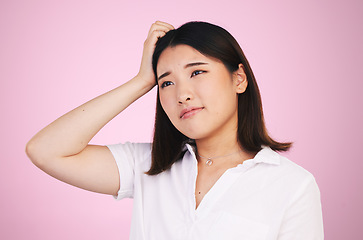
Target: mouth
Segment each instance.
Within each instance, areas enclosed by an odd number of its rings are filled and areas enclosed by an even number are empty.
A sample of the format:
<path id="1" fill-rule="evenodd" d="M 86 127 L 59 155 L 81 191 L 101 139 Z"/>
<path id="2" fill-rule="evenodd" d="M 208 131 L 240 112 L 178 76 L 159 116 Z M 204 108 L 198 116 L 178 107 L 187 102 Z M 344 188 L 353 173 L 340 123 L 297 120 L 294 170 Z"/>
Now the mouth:
<path id="1" fill-rule="evenodd" d="M 189 118 L 193 116 L 205 108 L 201 107 L 189 107 L 184 109 L 183 109 L 180 114 L 180 119 L 185 119 Z"/>

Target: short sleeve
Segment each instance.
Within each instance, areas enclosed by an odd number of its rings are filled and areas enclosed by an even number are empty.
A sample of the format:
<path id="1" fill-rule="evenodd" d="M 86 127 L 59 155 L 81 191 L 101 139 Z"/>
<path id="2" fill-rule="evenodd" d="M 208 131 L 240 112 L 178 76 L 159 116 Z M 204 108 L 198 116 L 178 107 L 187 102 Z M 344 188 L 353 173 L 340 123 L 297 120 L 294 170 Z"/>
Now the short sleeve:
<path id="1" fill-rule="evenodd" d="M 284 217 L 279 234 L 278 240 L 324 240 L 323 222 L 321 202 L 319 189 L 314 177 L 310 174 L 305 180 L 292 198 L 284 216 Z"/>
<path id="2" fill-rule="evenodd" d="M 117 194 L 114 198 L 118 200 L 125 198 L 133 198 L 134 191 L 135 177 L 135 173 L 140 175 L 140 169 L 146 168 L 141 165 L 145 164 L 145 163 L 149 165 L 151 160 L 151 143 L 133 143 L 127 142 L 127 143 L 108 145 L 107 146 L 111 152 L 115 160 L 117 165 L 120 178 L 120 188 Z"/>

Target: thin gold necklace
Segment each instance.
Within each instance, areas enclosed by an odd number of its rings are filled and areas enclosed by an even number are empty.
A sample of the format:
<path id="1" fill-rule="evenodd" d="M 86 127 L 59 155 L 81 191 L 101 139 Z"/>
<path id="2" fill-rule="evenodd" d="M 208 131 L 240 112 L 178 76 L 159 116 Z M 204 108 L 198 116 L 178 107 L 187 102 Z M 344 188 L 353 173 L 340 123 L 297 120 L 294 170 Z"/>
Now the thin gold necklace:
<path id="1" fill-rule="evenodd" d="M 239 150 L 239 151 L 229 154 L 221 156 L 213 157 L 205 157 L 198 154 L 198 153 L 197 151 L 197 155 L 201 158 L 207 159 L 205 163 L 207 166 L 211 166 L 213 163 L 212 159 L 220 158 L 229 156 L 233 155 L 242 151 L 243 150 Z"/>

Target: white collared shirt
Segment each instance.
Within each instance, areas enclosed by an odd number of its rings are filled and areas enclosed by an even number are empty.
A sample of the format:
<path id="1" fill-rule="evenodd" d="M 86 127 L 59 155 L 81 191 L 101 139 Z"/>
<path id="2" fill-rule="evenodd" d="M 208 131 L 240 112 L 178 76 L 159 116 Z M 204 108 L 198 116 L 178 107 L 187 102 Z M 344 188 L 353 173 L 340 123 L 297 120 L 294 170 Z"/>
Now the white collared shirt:
<path id="1" fill-rule="evenodd" d="M 323 239 L 323 225 L 320 192 L 312 174 L 269 148 L 265 147 L 252 159 L 247 160 L 236 167 L 227 170 L 204 197 L 196 210 L 195 189 L 197 173 L 197 161 L 193 149 L 190 145 L 186 145 L 187 150 L 182 160 L 174 163 L 171 169 L 155 176 L 149 176 L 144 173 L 149 170 L 151 163 L 151 144 L 127 143 L 108 146 L 116 161 L 120 175 L 120 189 L 116 198 L 121 199 L 127 197 L 133 198 L 133 214 L 131 226 L 130 240 L 228 240 L 232 239 L 255 240 L 318 240 Z"/>

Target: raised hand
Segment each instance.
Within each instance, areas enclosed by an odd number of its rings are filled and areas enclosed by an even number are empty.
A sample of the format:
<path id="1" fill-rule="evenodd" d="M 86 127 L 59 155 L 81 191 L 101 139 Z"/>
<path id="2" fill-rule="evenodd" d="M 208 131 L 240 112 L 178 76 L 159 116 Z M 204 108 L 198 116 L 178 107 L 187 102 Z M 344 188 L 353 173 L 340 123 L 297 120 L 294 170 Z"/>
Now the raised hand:
<path id="1" fill-rule="evenodd" d="M 144 46 L 142 59 L 140 69 L 138 74 L 138 78 L 139 77 L 151 85 L 152 88 L 156 83 L 155 78 L 152 68 L 152 57 L 155 47 L 155 45 L 158 39 L 162 37 L 169 31 L 174 29 L 175 28 L 171 25 L 167 23 L 159 21 L 156 21 L 156 22 L 152 24 L 148 34 L 147 38 L 144 43 Z"/>

